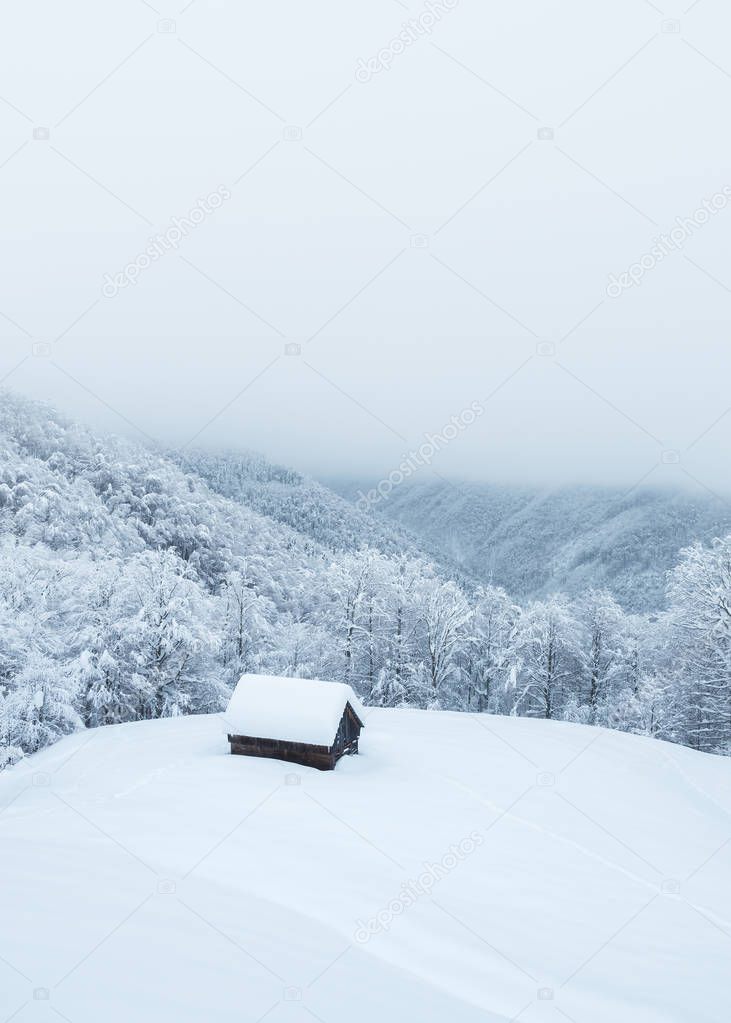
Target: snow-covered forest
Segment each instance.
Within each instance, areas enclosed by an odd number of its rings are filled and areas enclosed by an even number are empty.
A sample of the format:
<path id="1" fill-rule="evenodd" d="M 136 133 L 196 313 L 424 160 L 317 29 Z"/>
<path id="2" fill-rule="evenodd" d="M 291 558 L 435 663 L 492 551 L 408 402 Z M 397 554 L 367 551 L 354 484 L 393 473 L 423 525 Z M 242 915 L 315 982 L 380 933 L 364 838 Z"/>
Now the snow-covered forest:
<path id="1" fill-rule="evenodd" d="M 81 727 L 220 710 L 242 671 L 345 680 L 371 705 L 453 709 L 569 720 L 654 736 L 708 751 L 731 753 L 731 536 L 687 548 L 667 580 L 668 609 L 645 615 L 627 613 L 607 591 L 591 589 L 570 598 L 559 593 L 518 605 L 506 591 L 465 578 L 422 553 L 415 538 L 358 511 L 320 486 L 249 456 L 155 451 L 121 439 L 98 436 L 44 406 L 4 393 L 0 407 L 0 766 L 6 766 Z"/>
<path id="2" fill-rule="evenodd" d="M 662 470 L 679 468 L 661 465 L 640 487 L 563 483 L 557 480 L 553 486 L 459 481 L 432 477 L 427 470 L 406 485 L 391 487 L 385 499 L 374 502 L 379 518 L 417 534 L 428 549 L 447 554 L 462 571 L 482 581 L 502 586 L 521 602 L 561 591 L 574 598 L 589 588 L 607 588 L 627 610 L 644 613 L 667 607 L 667 573 L 677 564 L 679 551 L 699 540 L 709 544 L 714 538 L 731 532 L 731 503 L 679 472 L 662 479 Z M 333 479 L 331 485 L 339 493 L 357 503 L 373 482 Z"/>

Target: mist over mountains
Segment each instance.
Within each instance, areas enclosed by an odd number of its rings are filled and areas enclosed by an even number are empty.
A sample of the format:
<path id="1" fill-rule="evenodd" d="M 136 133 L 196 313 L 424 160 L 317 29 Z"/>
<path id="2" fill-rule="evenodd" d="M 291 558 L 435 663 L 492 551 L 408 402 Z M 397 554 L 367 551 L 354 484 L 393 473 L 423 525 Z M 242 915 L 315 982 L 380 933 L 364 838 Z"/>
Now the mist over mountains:
<path id="1" fill-rule="evenodd" d="M 545 597 L 558 590 L 574 596 L 589 588 L 607 588 L 628 611 L 650 611 L 666 606 L 666 573 L 676 565 L 680 551 L 696 540 L 708 542 L 731 531 L 731 503 L 705 492 L 646 487 L 634 489 L 588 486 L 567 486 L 554 489 L 428 480 L 411 482 L 395 488 L 372 508 L 373 516 L 403 527 L 420 537 L 430 551 L 439 553 L 482 582 L 504 587 L 516 600 Z M 328 480 L 329 485 L 353 502 L 369 490 L 371 483 L 352 480 Z"/>

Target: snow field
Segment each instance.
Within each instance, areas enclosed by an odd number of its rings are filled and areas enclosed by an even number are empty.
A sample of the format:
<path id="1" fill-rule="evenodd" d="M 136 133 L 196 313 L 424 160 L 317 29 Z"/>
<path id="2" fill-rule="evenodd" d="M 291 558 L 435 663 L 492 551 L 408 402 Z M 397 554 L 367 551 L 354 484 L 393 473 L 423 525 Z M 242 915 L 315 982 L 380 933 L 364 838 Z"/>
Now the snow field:
<path id="1" fill-rule="evenodd" d="M 560 723 L 458 714 L 368 709 L 361 756 L 344 759 L 332 773 L 229 755 L 221 717 L 187 717 L 111 727 L 77 734 L 0 775 L 0 1019 L 94 1021 L 200 1021 L 233 1014 L 245 1021 L 354 1020 L 497 1021 L 603 1023 L 718 1023 L 726 1018 L 731 927 L 731 764 L 727 760 L 636 737 Z"/>

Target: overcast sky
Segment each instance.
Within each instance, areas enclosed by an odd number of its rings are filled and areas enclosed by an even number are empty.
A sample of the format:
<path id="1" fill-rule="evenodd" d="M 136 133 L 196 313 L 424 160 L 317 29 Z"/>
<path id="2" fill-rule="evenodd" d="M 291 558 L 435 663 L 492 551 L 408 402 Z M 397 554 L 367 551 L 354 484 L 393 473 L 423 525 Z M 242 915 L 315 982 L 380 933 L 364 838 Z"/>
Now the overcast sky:
<path id="1" fill-rule="evenodd" d="M 170 443 L 245 446 L 315 474 L 379 477 L 475 402 L 485 411 L 444 446 L 433 466 L 442 476 L 527 481 L 685 482 L 725 490 L 731 432 L 731 270 L 728 259 L 731 224 L 731 14 L 727 0 L 556 0 L 461 0 L 344 2 L 340 0 L 149 0 L 26 0 L 2 6 L 0 41 L 0 373 L 7 386 L 51 401 L 95 426 Z"/>

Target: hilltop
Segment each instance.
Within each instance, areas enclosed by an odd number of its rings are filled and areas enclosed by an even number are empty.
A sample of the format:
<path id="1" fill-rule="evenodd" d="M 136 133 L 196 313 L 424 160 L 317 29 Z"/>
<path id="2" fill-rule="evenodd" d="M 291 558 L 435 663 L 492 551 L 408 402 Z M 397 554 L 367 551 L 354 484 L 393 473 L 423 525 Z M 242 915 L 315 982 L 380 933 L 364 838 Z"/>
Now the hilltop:
<path id="1" fill-rule="evenodd" d="M 462 714 L 370 710 L 358 757 L 344 759 L 333 774 L 229 755 L 222 722 L 213 715 L 135 723 L 79 733 L 0 775 L 0 841 L 3 869 L 0 944 L 0 1018 L 48 992 L 52 1009 L 75 1023 L 169 1020 L 188 1023 L 231 1016 L 275 1021 L 401 1019 L 549 1023 L 561 1016 L 598 1023 L 721 1023 L 726 1017 L 731 899 L 727 882 L 731 859 L 731 762 L 642 738 L 568 724 Z"/>

